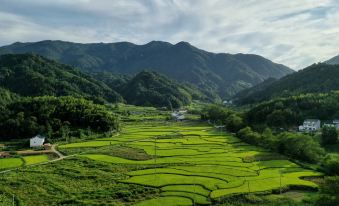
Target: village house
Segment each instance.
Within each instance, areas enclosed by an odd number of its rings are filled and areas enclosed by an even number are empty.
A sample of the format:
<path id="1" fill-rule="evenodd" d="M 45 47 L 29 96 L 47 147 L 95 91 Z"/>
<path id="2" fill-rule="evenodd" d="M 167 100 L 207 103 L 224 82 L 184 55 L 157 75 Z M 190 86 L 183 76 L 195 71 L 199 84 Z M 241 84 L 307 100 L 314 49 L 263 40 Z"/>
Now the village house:
<path id="1" fill-rule="evenodd" d="M 177 120 L 175 121 L 180 121 L 185 119 L 185 115 L 183 113 L 177 112 L 173 112 L 171 115 L 173 119 Z"/>
<path id="2" fill-rule="evenodd" d="M 339 129 L 339 120 L 337 119 L 336 119 L 331 122 L 333 123 L 326 123 L 322 126 L 327 127 L 333 127 L 337 129 Z"/>
<path id="3" fill-rule="evenodd" d="M 45 137 L 41 136 L 42 135 L 38 135 L 36 136 L 31 138 L 30 141 L 30 147 L 32 148 L 36 148 L 43 147 L 43 145 L 45 141 Z"/>
<path id="4" fill-rule="evenodd" d="M 335 119 L 334 121 L 333 119 L 333 123 L 338 130 L 339 128 L 339 119 Z"/>
<path id="5" fill-rule="evenodd" d="M 231 100 L 224 100 L 223 103 L 225 105 L 232 105 L 233 103 L 233 101 Z"/>
<path id="6" fill-rule="evenodd" d="M 321 121 L 318 119 L 306 119 L 305 121 L 304 119 L 303 125 L 300 125 L 299 127 L 299 131 L 303 131 L 307 132 L 318 131 L 321 127 Z"/>

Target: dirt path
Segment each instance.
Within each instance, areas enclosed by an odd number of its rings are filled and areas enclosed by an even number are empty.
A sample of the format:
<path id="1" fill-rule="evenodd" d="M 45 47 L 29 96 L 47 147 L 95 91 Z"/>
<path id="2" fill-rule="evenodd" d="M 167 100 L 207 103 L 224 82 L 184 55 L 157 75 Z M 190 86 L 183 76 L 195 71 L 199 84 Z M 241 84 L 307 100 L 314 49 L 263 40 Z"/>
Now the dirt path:
<path id="1" fill-rule="evenodd" d="M 64 159 L 67 158 L 75 156 L 76 155 L 70 155 L 66 156 L 61 153 L 55 148 L 58 145 L 52 145 L 51 150 L 51 152 L 56 154 L 58 157 L 57 159 L 49 160 L 50 161 L 35 164 L 23 166 L 25 167 L 29 167 L 41 165 L 48 164 L 50 163 L 59 161 Z M 22 168 L 23 167 L 17 167 L 19 168 L 14 168 L 2 171 L 0 171 L 0 174 L 2 174 L 17 170 L 18 169 Z"/>
<path id="2" fill-rule="evenodd" d="M 29 165 L 25 166 L 24 164 L 24 167 L 29 167 L 41 165 L 48 164 L 54 162 L 55 162 L 71 157 L 78 155 L 76 154 L 64 156 L 66 155 L 64 155 L 56 149 L 57 144 L 53 144 L 51 148 L 48 152 L 49 153 L 53 153 L 57 155 L 58 157 L 59 158 L 55 159 L 45 162 Z M 2 174 L 17 170 L 18 169 L 23 167 L 17 167 L 19 168 L 14 168 L 2 171 L 0 171 L 0 174 Z M 121 135 L 120 134 L 119 132 L 112 137 L 117 136 Z"/>
<path id="3" fill-rule="evenodd" d="M 58 146 L 53 144 L 51 148 L 51 151 L 59 156 L 59 159 L 62 159 L 66 157 L 67 156 L 65 156 L 57 150 L 56 149 L 55 147 Z"/>

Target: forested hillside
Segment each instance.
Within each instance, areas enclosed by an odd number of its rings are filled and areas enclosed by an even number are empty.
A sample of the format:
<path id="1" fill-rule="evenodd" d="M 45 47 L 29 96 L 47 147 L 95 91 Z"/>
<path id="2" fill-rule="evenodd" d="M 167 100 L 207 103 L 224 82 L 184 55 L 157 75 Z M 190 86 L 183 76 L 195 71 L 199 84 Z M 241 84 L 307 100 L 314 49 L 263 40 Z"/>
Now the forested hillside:
<path id="1" fill-rule="evenodd" d="M 331 93 L 320 94 L 308 94 L 288 97 L 286 98 L 280 98 L 267 102 L 261 104 L 251 109 L 247 114 L 247 119 L 251 125 L 266 125 L 276 127 L 286 127 L 297 126 L 301 124 L 304 119 L 312 118 L 324 120 L 331 120 L 339 118 L 339 92 L 329 92 Z"/>
<path id="2" fill-rule="evenodd" d="M 288 97 L 290 96 L 308 93 L 324 93 L 332 91 L 339 90 L 339 65 L 317 64 L 313 65 L 295 73 L 289 75 L 278 80 L 269 80 L 260 84 L 253 88 L 241 92 L 234 97 L 235 102 L 239 104 L 250 104 L 257 103 L 263 101 L 281 97 Z"/>
<path id="3" fill-rule="evenodd" d="M 128 103 L 129 102 L 134 105 L 153 106 L 160 106 L 167 105 L 168 108 L 177 108 L 187 104 L 191 102 L 192 98 L 191 94 L 183 87 L 174 82 L 169 80 L 165 77 L 154 72 L 143 71 L 138 74 L 125 85 L 122 90 L 122 93 Z"/>
<path id="4" fill-rule="evenodd" d="M 79 129 L 86 129 L 98 132 L 107 132 L 119 129 L 119 125 L 118 118 L 103 106 L 95 104 L 93 102 L 83 99 L 71 97 L 57 97 L 46 96 L 42 97 L 26 97 L 9 103 L 0 110 L 0 140 L 9 139 L 29 138 L 37 134 L 44 134 L 49 138 L 64 138 L 69 135 L 70 132 Z"/>
<path id="5" fill-rule="evenodd" d="M 68 95 L 78 97 L 84 97 L 96 101 L 119 102 L 123 101 L 122 96 L 103 83 L 69 66 L 52 61 L 37 55 L 25 54 L 20 55 L 4 55 L 0 56 L 0 86 L 23 96 L 40 96 L 44 95 L 55 96 L 64 96 Z"/>
<path id="6" fill-rule="evenodd" d="M 20 96 L 11 92 L 8 90 L 1 87 L 0 88 L 0 109 L 2 110 L 1 106 L 4 106 L 20 98 Z"/>
<path id="7" fill-rule="evenodd" d="M 22 96 L 69 96 L 85 98 L 101 104 L 106 102 L 110 103 L 125 102 L 132 104 L 174 108 L 189 104 L 194 99 L 208 101 L 214 101 L 218 97 L 212 95 L 208 96 L 195 87 L 187 84 L 181 84 L 155 72 L 142 72 L 136 76 L 116 75 L 108 73 L 100 73 L 86 74 L 70 66 L 64 65 L 37 55 L 29 54 L 20 54 L 16 55 L 4 55 L 0 56 L 0 87 Z M 0 94 L 4 96 L 4 101 L 13 97 L 4 91 Z"/>
<path id="8" fill-rule="evenodd" d="M 99 72 L 106 71 L 106 72 L 127 74 L 134 75 L 145 69 L 152 70 L 164 74 L 173 79 L 184 82 L 189 82 L 197 86 L 208 94 L 212 92 L 224 97 L 229 97 L 243 89 L 251 87 L 271 77 L 280 78 L 294 71 L 283 65 L 274 63 L 269 60 L 257 55 L 239 54 L 234 55 L 222 53 L 218 54 L 205 51 L 197 48 L 186 42 L 180 42 L 174 45 L 166 42 L 154 41 L 144 45 L 136 45 L 128 42 L 83 44 L 59 41 L 43 41 L 31 43 L 16 43 L 6 46 L 0 48 L 0 54 L 11 53 L 24 53 L 29 52 L 36 53 L 55 60 L 78 67 L 84 71 Z"/>

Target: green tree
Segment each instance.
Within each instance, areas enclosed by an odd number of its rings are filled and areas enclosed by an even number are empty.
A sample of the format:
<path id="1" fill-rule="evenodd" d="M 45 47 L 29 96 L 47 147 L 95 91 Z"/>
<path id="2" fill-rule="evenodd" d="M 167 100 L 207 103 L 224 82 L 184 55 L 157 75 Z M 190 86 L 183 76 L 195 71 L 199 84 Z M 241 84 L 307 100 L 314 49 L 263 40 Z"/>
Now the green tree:
<path id="1" fill-rule="evenodd" d="M 276 150 L 277 149 L 276 146 L 277 142 L 276 138 L 273 134 L 271 129 L 267 127 L 267 129 L 266 127 L 262 134 L 262 142 L 263 143 L 259 144 L 266 148 L 268 148 L 272 150 Z"/>
<path id="2" fill-rule="evenodd" d="M 233 132 L 237 132 L 242 128 L 243 128 L 245 124 L 244 123 L 243 119 L 238 115 L 234 114 L 232 114 L 228 116 L 226 120 L 226 127 L 229 131 Z"/>
<path id="3" fill-rule="evenodd" d="M 325 169 L 327 174 L 332 175 L 339 175 L 339 155 L 327 155 L 325 159 L 324 157 L 323 163 L 322 163 Z"/>
<path id="4" fill-rule="evenodd" d="M 70 138 L 69 133 L 70 135 L 70 131 L 69 124 L 70 126 L 69 122 L 64 122 L 61 128 L 60 129 L 61 137 L 66 140 L 67 143 L 70 143 Z"/>
<path id="5" fill-rule="evenodd" d="M 321 135 L 322 140 L 322 144 L 325 145 L 335 144 L 337 141 L 338 137 L 338 133 L 335 127 L 331 127 L 325 126 L 324 128 L 323 126 L 322 133 L 322 137 Z"/>
<path id="6" fill-rule="evenodd" d="M 299 134 L 284 132 L 278 136 L 278 150 L 279 152 L 291 157 L 297 159 L 304 161 L 313 163 L 317 162 L 321 159 L 324 154 L 324 149 L 321 148 L 318 142 L 315 141 L 311 136 L 304 134 Z"/>
<path id="7" fill-rule="evenodd" d="M 253 144 L 258 145 L 261 139 L 261 135 L 259 133 L 255 132 L 249 127 L 246 127 L 238 131 L 237 136 L 244 141 L 250 144 Z"/>

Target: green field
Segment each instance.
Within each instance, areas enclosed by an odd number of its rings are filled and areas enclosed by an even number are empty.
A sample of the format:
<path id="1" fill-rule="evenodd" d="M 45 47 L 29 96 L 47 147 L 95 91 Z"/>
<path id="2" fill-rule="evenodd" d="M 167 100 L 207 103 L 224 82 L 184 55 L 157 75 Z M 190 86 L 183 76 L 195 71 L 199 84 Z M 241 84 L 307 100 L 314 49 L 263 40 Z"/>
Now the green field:
<path id="1" fill-rule="evenodd" d="M 23 163 L 23 162 L 21 158 L 3 158 L 5 159 L 0 159 L 0 170 L 13 168 L 18 167 L 19 167 L 24 164 Z"/>
<path id="2" fill-rule="evenodd" d="M 48 155 L 33 155 L 31 156 L 27 156 L 23 157 L 23 159 L 25 163 L 25 165 L 31 165 L 40 163 L 47 162 L 49 159 Z"/>
<path id="3" fill-rule="evenodd" d="M 15 193 L 21 205 L 29 205 L 38 202 L 41 206 L 45 203 L 61 205 L 132 205 L 147 206 L 159 205 L 163 206 L 172 205 L 209 205 L 240 194 L 271 194 L 277 191 L 286 191 L 290 188 L 301 188 L 311 191 L 317 189 L 318 185 L 302 178 L 323 175 L 315 171 L 303 168 L 280 155 L 272 153 L 259 147 L 246 144 L 230 134 L 214 130 L 212 127 L 196 121 L 182 122 L 157 121 L 150 121 L 125 123 L 123 129 L 119 135 L 82 142 L 61 145 L 57 148 L 67 155 L 76 155 L 71 158 L 43 165 L 22 169 L 19 177 L 10 172 L 5 179 L 6 186 L 0 191 L 7 195 Z M 48 156 L 38 155 L 0 160 L 0 167 L 13 168 L 48 161 Z M 27 198 L 26 188 L 40 194 Z M 17 179 L 22 179 L 19 188 L 10 186 Z M 52 193 L 57 195 L 53 195 L 54 200 L 50 199 Z"/>
<path id="4" fill-rule="evenodd" d="M 279 155 L 271 153 L 260 148 L 242 143 L 236 138 L 225 133 L 221 133 L 206 125 L 187 123 L 178 123 L 158 124 L 153 122 L 135 125 L 131 124 L 126 126 L 121 134 L 115 138 L 116 145 L 122 144 L 126 147 L 145 151 L 152 159 L 136 160 L 100 152 L 100 148 L 84 151 L 81 156 L 97 161 L 115 164 L 125 167 L 136 167 L 133 171 L 125 173 L 129 176 L 119 182 L 160 188 L 161 192 L 161 197 L 143 202 L 138 205 L 160 205 L 164 202 L 170 202 L 171 198 L 178 198 L 177 202 L 182 202 L 182 205 L 202 204 L 209 205 L 211 200 L 217 201 L 221 198 L 225 198 L 234 195 L 240 194 L 269 192 L 287 189 L 292 186 L 314 189 L 318 187 L 315 183 L 301 179 L 305 177 L 320 176 L 320 173 L 305 169 Z M 255 161 L 256 156 L 265 157 L 265 161 Z M 254 159 L 248 163 L 247 159 Z M 65 148 L 70 146 L 65 144 Z"/>
<path id="5" fill-rule="evenodd" d="M 0 171 L 3 170 L 17 168 L 23 166 L 33 165 L 36 164 L 46 162 L 51 158 L 47 155 L 29 155 L 31 156 L 27 156 L 12 158 L 6 158 L 0 159 Z"/>

